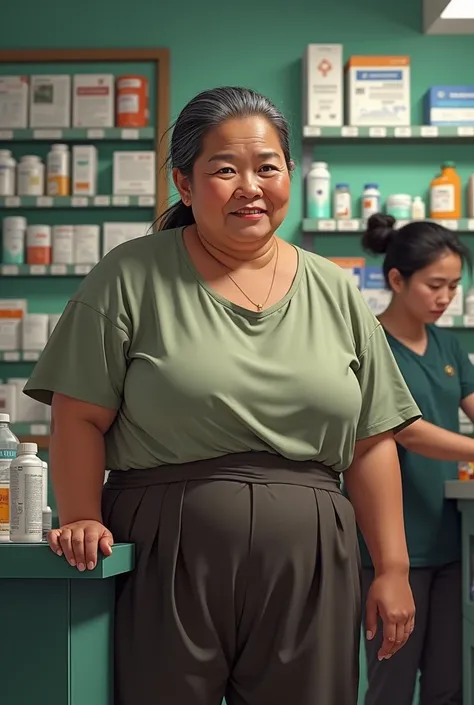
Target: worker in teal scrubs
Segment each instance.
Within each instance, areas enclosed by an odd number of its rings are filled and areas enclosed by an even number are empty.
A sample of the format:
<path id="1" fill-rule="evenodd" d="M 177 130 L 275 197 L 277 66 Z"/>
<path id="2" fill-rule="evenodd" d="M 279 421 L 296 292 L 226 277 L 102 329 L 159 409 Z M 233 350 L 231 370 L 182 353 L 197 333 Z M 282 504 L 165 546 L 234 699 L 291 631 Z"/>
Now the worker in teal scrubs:
<path id="1" fill-rule="evenodd" d="M 457 705 L 462 703 L 461 564 L 460 518 L 455 502 L 444 499 L 444 482 L 457 478 L 458 462 L 474 460 L 474 439 L 459 434 L 459 407 L 474 420 L 474 368 L 453 332 L 435 325 L 455 296 L 464 265 L 471 267 L 470 253 L 455 233 L 433 222 L 413 222 L 397 230 L 392 216 L 375 215 L 370 218 L 363 239 L 363 248 L 373 253 L 384 254 L 383 271 L 386 283 L 392 293 L 391 303 L 379 318 L 399 368 L 424 417 L 396 435 L 403 482 L 405 523 L 410 562 L 410 581 L 416 605 L 416 628 L 406 647 L 387 661 L 378 661 L 377 654 L 381 637 L 379 629 L 373 637 L 375 616 L 366 614 L 368 677 L 368 690 L 365 700 L 366 705 L 412 705 L 418 672 L 420 672 L 420 705 Z M 366 595 L 373 577 L 373 568 L 362 538 L 363 586 Z"/>

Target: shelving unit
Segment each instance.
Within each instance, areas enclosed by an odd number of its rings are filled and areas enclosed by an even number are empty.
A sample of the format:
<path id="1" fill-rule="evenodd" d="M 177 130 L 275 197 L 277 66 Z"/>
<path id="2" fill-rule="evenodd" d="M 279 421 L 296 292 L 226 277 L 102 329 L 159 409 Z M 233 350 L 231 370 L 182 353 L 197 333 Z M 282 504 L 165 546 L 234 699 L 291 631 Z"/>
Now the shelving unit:
<path id="1" fill-rule="evenodd" d="M 12 150 L 14 155 L 38 154 L 44 157 L 52 143 L 88 143 L 97 146 L 99 162 L 99 190 L 97 196 L 33 197 L 18 196 L 0 197 L 0 216 L 25 215 L 30 223 L 52 224 L 102 224 L 106 222 L 143 222 L 145 235 L 147 224 L 151 224 L 168 205 L 168 175 L 163 168 L 167 150 L 166 133 L 169 126 L 169 49 L 86 49 L 75 50 L 0 51 L 0 72 L 29 75 L 40 74 L 108 73 L 116 75 L 141 74 L 148 78 L 150 98 L 150 126 L 143 128 L 126 128 L 0 129 L 0 148 Z M 78 279 L 88 274 L 93 265 L 25 265 L 0 264 L 0 298 L 28 299 L 28 311 L 53 314 L 61 312 L 78 285 Z M 111 193 L 111 167 L 112 153 L 116 150 L 154 150 L 156 155 L 156 193 L 152 196 L 116 196 Z M 29 376 L 39 355 L 36 351 L 18 351 L 0 351 L 0 379 Z M 22 441 L 35 441 L 42 450 L 47 450 L 49 438 L 49 423 L 12 424 L 13 430 Z"/>
<path id="2" fill-rule="evenodd" d="M 42 277 L 53 276 L 82 277 L 88 274 L 91 270 L 93 265 L 71 265 L 54 264 L 50 265 L 0 265 L 0 277 Z"/>
<path id="3" fill-rule="evenodd" d="M 393 127 L 359 127 L 353 126 L 331 127 L 323 127 L 303 126 L 303 138 L 309 139 L 313 138 L 329 140 L 338 139 L 342 140 L 354 138 L 369 139 L 422 140 L 456 139 L 465 140 L 474 137 L 474 127 L 469 126 L 459 127 L 441 126 L 443 127 L 419 125 L 421 126 Z"/>
<path id="4" fill-rule="evenodd" d="M 353 218 L 349 220 L 323 219 L 316 220 L 303 218 L 301 224 L 303 245 L 325 257 L 364 261 L 369 268 L 381 266 L 382 258 L 369 255 L 362 250 L 361 236 L 365 228 L 358 199 L 362 194 L 364 183 L 374 182 L 379 184 L 383 202 L 390 193 L 404 193 L 423 196 L 427 202 L 429 185 L 442 161 L 454 160 L 464 181 L 474 170 L 474 126 L 464 127 L 439 127 L 423 125 L 414 125 L 409 127 L 360 127 L 346 126 L 334 128 L 304 126 L 302 130 L 303 148 L 303 175 L 305 179 L 312 161 L 328 162 L 333 183 L 349 183 L 353 202 Z M 474 318 L 467 316 L 445 316 L 437 323 L 454 330 L 466 352 L 474 353 Z M 474 218 L 463 217 L 459 220 L 445 220 L 437 222 L 459 233 L 467 245 L 474 251 Z M 400 227 L 410 221 L 399 221 L 395 227 Z"/>
<path id="5" fill-rule="evenodd" d="M 10 130 L 0 129 L 0 141 L 5 142 L 16 141 L 21 142 L 50 141 L 60 141 L 64 143 L 73 143 L 85 141 L 89 142 L 92 141 L 149 141 L 154 139 L 154 127 L 147 127 L 145 128 L 77 128 L 55 129 L 20 129 Z"/>
<path id="6" fill-rule="evenodd" d="M 45 196 L 18 196 L 0 197 L 0 209 L 29 209 L 58 209 L 81 208 L 107 208 L 111 207 L 120 208 L 154 208 L 157 199 L 153 196 L 126 196 L 98 195 L 93 197 L 73 196 L 61 196 L 57 197 Z"/>
<path id="7" fill-rule="evenodd" d="M 365 223 L 363 219 L 349 219 L 345 220 L 325 219 L 304 219 L 302 226 L 303 232 L 308 233 L 324 232 L 341 233 L 353 232 L 360 233 L 364 232 L 365 228 Z M 460 232 L 474 232 L 474 219 L 463 218 L 459 220 L 448 220 L 434 221 L 452 230 Z M 410 222 L 409 220 L 401 220 L 396 224 L 399 229 Z"/>

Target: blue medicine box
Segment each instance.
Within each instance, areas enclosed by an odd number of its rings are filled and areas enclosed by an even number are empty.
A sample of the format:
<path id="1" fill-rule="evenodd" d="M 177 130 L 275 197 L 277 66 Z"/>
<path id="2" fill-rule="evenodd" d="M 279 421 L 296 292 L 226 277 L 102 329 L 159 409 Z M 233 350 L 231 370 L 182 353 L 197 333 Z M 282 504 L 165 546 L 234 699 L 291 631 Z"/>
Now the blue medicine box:
<path id="1" fill-rule="evenodd" d="M 442 126 L 474 126 L 474 85 L 469 86 L 445 85 L 432 86 L 425 96 L 425 121 L 427 125 Z"/>

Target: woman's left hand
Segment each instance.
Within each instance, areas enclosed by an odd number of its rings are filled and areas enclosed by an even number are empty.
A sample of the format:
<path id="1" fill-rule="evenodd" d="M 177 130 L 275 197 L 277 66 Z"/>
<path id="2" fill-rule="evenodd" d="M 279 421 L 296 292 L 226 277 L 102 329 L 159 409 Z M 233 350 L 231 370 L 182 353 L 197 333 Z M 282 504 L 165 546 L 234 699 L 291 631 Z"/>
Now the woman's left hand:
<path id="1" fill-rule="evenodd" d="M 415 619 L 415 606 L 407 572 L 387 571 L 376 576 L 373 581 L 368 594 L 366 606 L 366 621 L 367 639 L 373 639 L 377 630 L 378 616 L 383 621 L 383 641 L 378 653 L 379 660 L 387 659 L 403 647 L 414 629 Z"/>

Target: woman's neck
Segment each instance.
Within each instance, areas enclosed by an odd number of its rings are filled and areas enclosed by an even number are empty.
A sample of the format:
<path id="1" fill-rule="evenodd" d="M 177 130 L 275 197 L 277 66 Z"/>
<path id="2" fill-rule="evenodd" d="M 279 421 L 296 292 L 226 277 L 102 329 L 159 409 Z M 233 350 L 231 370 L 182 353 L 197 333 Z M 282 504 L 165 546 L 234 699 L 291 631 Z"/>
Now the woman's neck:
<path id="1" fill-rule="evenodd" d="M 414 317 L 399 304 L 392 299 L 391 305 L 378 317 L 382 325 L 393 337 L 406 341 L 410 341 L 414 343 L 420 342 L 426 340 L 426 327 L 424 323 Z"/>
<path id="2" fill-rule="evenodd" d="M 277 250 L 277 242 L 275 236 L 271 235 L 263 241 L 251 243 L 241 248 L 234 247 L 220 243 L 214 243 L 209 239 L 195 226 L 195 235 L 201 246 L 213 259 L 217 261 L 224 267 L 230 270 L 235 270 L 245 267 L 251 269 L 261 269 L 268 265 L 273 260 Z"/>

